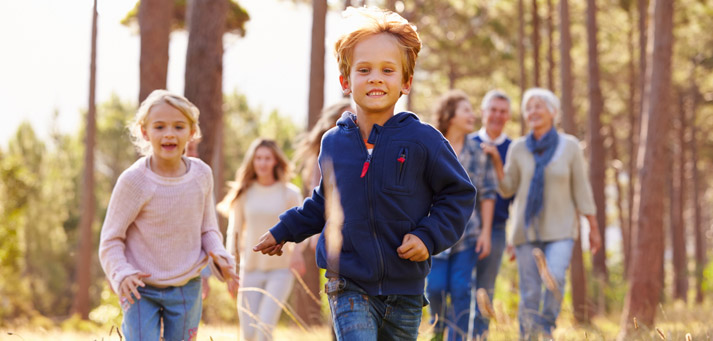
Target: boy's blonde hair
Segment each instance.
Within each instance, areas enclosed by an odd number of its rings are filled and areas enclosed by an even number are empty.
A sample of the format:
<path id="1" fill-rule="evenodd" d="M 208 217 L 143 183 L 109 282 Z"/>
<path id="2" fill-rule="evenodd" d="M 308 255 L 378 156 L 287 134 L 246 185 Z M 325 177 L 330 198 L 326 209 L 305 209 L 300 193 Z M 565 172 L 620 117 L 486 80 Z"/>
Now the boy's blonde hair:
<path id="1" fill-rule="evenodd" d="M 133 120 L 130 122 L 128 127 L 131 135 L 131 140 L 135 147 L 138 153 L 145 156 L 151 154 L 152 151 L 150 142 L 143 139 L 142 127 L 145 127 L 147 117 L 153 107 L 158 104 L 163 103 L 169 104 L 183 114 L 189 121 L 191 132 L 193 132 L 192 140 L 201 138 L 201 134 L 199 124 L 199 109 L 187 99 L 180 95 L 164 90 L 154 90 L 140 105 Z"/>
<path id="2" fill-rule="evenodd" d="M 397 40 L 402 52 L 403 82 L 407 82 L 413 75 L 417 57 L 422 45 L 415 26 L 411 24 L 397 13 L 372 7 L 364 7 L 360 8 L 348 7 L 342 14 L 348 20 L 355 20 L 356 27 L 339 38 L 335 45 L 335 53 L 341 74 L 348 80 L 350 75 L 350 70 L 354 49 L 357 44 L 366 38 L 379 33 L 387 33 L 393 36 Z"/>

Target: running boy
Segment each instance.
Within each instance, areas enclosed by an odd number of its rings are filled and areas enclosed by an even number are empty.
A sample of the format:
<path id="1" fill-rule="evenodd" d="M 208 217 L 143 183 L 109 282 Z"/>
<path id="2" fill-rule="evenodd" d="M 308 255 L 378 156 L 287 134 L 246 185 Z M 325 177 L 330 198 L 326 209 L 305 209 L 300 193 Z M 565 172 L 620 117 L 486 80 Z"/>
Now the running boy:
<path id="1" fill-rule="evenodd" d="M 325 270 L 329 281 L 326 286 L 336 334 L 339 340 L 364 340 L 387 339 L 416 340 L 423 306 L 428 304 L 423 295 L 426 276 L 430 268 L 430 256 L 448 248 L 459 239 L 474 207 L 475 190 L 450 145 L 439 132 L 410 112 L 394 113 L 395 104 L 401 95 L 410 92 L 416 58 L 422 44 L 415 28 L 397 14 L 372 8 L 349 8 L 344 14 L 360 19 L 360 27 L 339 38 L 335 47 L 341 74 L 339 78 L 344 94 L 352 94 L 356 107 L 356 114 L 345 112 L 335 127 L 328 131 L 323 138 L 319 161 L 323 176 L 319 186 L 301 207 L 291 209 L 280 216 L 281 221 L 260 239 L 254 250 L 269 254 L 280 254 L 284 241 L 300 242 L 311 235 L 321 232 L 317 248 L 317 264 Z M 337 263 L 333 262 L 325 247 L 325 170 L 327 160 L 331 160 L 334 182 L 344 214 L 344 223 L 341 229 L 343 240 Z"/>

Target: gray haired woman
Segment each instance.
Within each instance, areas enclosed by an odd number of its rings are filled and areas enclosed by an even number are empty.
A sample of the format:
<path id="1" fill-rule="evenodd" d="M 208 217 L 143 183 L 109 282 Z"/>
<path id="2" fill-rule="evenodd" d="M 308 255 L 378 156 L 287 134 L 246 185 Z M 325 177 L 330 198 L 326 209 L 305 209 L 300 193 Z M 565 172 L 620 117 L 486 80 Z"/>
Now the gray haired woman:
<path id="1" fill-rule="evenodd" d="M 525 92 L 522 104 L 522 110 L 529 129 L 529 134 L 514 141 L 510 147 L 504 167 L 495 147 L 484 146 L 493 158 L 499 181 L 499 190 L 504 198 L 517 194 L 514 201 L 512 227 L 509 242 L 515 246 L 520 282 L 520 295 L 519 318 L 521 339 L 537 339 L 540 335 L 550 339 L 561 307 L 562 293 L 564 289 L 566 272 L 570 262 L 574 241 L 579 234 L 578 223 L 580 213 L 586 217 L 590 225 L 589 241 L 592 252 L 596 253 L 602 243 L 595 217 L 596 210 L 583 153 L 576 138 L 570 135 L 557 132 L 554 123 L 560 108 L 559 100 L 549 89 L 531 88 Z M 546 263 L 539 261 L 540 271 L 535 253 L 544 256 Z"/>

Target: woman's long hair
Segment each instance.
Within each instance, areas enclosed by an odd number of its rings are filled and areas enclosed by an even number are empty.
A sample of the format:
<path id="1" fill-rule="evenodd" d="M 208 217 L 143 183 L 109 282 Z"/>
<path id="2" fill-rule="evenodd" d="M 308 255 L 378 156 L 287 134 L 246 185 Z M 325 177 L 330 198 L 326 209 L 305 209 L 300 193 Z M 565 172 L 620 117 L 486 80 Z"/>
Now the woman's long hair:
<path id="1" fill-rule="evenodd" d="M 257 179 L 257 175 L 254 166 L 254 160 L 257 149 L 261 147 L 266 147 L 270 149 L 276 161 L 273 173 L 275 180 L 281 182 L 287 182 L 291 172 L 291 168 L 287 158 L 277 144 L 275 140 L 263 138 L 258 138 L 251 143 L 241 164 L 236 173 L 234 181 L 227 182 L 230 188 L 228 192 L 221 202 L 217 206 L 217 211 L 227 217 L 234 203 Z"/>
<path id="2" fill-rule="evenodd" d="M 444 94 L 438 99 L 433 109 L 436 123 L 436 128 L 445 136 L 447 133 L 450 126 L 450 120 L 454 117 L 458 103 L 465 100 L 469 100 L 467 95 L 462 90 L 450 90 Z"/>
<path id="3" fill-rule="evenodd" d="M 312 167 L 316 161 L 320 151 L 322 137 L 324 133 L 336 125 L 337 121 L 345 111 L 351 107 L 351 102 L 347 97 L 323 109 L 319 119 L 311 130 L 305 135 L 301 139 L 298 145 L 294 158 L 296 171 L 301 175 L 303 183 L 306 183 L 311 177 L 314 167 Z"/>

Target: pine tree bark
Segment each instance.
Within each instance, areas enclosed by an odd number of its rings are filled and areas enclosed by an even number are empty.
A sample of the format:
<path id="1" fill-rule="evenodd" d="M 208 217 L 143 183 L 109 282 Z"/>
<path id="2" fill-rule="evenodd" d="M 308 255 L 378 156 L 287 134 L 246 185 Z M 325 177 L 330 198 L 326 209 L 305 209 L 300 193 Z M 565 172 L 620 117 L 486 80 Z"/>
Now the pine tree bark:
<path id="1" fill-rule="evenodd" d="M 518 20 L 519 24 L 518 29 L 518 48 L 519 74 L 519 79 L 520 95 L 522 99 L 527 86 L 527 76 L 525 66 L 525 50 L 524 41 L 525 37 L 524 30 L 524 7 L 523 0 L 518 0 Z M 521 135 L 525 135 L 526 129 L 524 117 L 524 113 L 520 112 L 520 119 Z"/>
<path id="2" fill-rule="evenodd" d="M 76 259 L 76 268 L 75 268 L 77 288 L 74 299 L 72 311 L 83 319 L 88 319 L 89 310 L 89 290 L 91 278 L 91 264 L 94 248 L 93 244 L 92 229 L 95 215 L 94 176 L 94 150 L 96 142 L 96 64 L 97 38 L 97 23 L 98 19 L 97 0 L 94 0 L 93 5 L 91 44 L 88 110 L 86 121 L 86 133 L 81 205 L 81 214 L 79 228 L 80 239 Z"/>
<path id="3" fill-rule="evenodd" d="M 188 20 L 189 35 L 186 60 L 185 81 L 184 95 L 197 106 L 200 111 L 200 125 L 203 137 L 198 149 L 199 157 L 213 168 L 215 174 L 220 157 L 220 146 L 222 142 L 223 113 L 222 108 L 223 101 L 222 84 L 223 58 L 223 43 L 222 39 L 225 27 L 225 20 L 228 7 L 227 0 L 191 0 L 188 4 L 187 16 Z M 222 188 L 222 182 L 215 181 Z"/>
<path id="4" fill-rule="evenodd" d="M 676 141 L 669 146 L 673 149 L 671 155 L 671 187 L 670 206 L 671 212 L 670 216 L 671 220 L 670 228 L 673 253 L 673 258 L 672 263 L 674 272 L 673 291 L 673 297 L 687 302 L 688 278 L 685 233 L 685 227 L 683 213 L 685 201 L 685 172 L 684 168 L 685 160 L 685 153 L 684 149 L 685 141 L 685 100 L 683 94 L 677 96 L 678 102 L 678 116 L 671 132 L 671 136 L 670 141 Z"/>
<path id="5" fill-rule="evenodd" d="M 309 89 L 308 112 L 308 129 L 312 128 L 319 118 L 320 113 L 324 103 L 325 65 L 325 42 L 326 30 L 327 0 L 313 0 L 313 18 L 311 38 L 311 49 L 310 70 Z"/>
<path id="6" fill-rule="evenodd" d="M 154 90 L 166 88 L 168 64 L 169 58 L 169 45 L 174 3 L 174 0 L 146 0 L 140 2 L 138 18 L 140 33 L 140 77 L 139 104 Z"/>
<path id="7" fill-rule="evenodd" d="M 691 152 L 691 164 L 692 196 L 693 216 L 694 220 L 693 224 L 695 243 L 695 256 L 696 264 L 695 271 L 696 297 L 695 299 L 698 304 L 703 303 L 704 296 L 703 293 L 703 271 L 707 262 L 706 251 L 706 242 L 702 222 L 702 211 L 701 204 L 702 200 L 700 188 L 701 184 L 700 173 L 698 167 L 698 147 L 699 143 L 698 130 L 696 123 L 696 117 L 698 93 L 698 89 L 694 79 L 695 71 L 695 63 L 694 69 L 691 73 L 690 79 L 689 102 L 689 113 L 690 119 L 689 123 L 691 135 L 689 141 L 689 149 Z"/>
<path id="8" fill-rule="evenodd" d="M 554 46 L 555 44 L 553 38 L 554 33 L 553 12 L 553 7 L 552 0 L 547 0 L 547 33 L 548 37 L 547 58 L 548 65 L 547 72 L 547 86 L 551 91 L 556 93 L 555 85 L 554 80 L 554 71 L 555 67 L 554 58 Z"/>
<path id="9" fill-rule="evenodd" d="M 539 87 L 541 83 L 540 82 L 540 31 L 539 24 L 540 20 L 538 10 L 538 5 L 537 0 L 532 0 L 532 39 L 533 53 L 532 57 L 533 61 L 533 82 L 535 87 Z"/>
<path id="10" fill-rule="evenodd" d="M 587 0 L 587 20 L 586 18 L 588 49 L 588 85 L 589 109 L 589 150 L 590 154 L 589 165 L 589 173 L 595 204 L 597 208 L 596 218 L 603 243 L 599 251 L 594 255 L 593 266 L 595 274 L 606 283 L 609 279 L 606 265 L 606 232 L 606 206 L 604 190 L 605 184 L 605 170 L 603 138 L 601 132 L 601 114 L 603 110 L 603 102 L 600 84 L 600 76 L 598 58 L 596 14 L 597 10 L 595 0 Z M 604 296 L 603 291 L 596 294 Z"/>
<path id="11" fill-rule="evenodd" d="M 633 326 L 633 317 L 637 318 L 640 324 L 652 327 L 662 288 L 663 241 L 663 189 L 666 164 L 659 161 L 667 159 L 662 136 L 666 136 L 669 123 L 669 94 L 671 90 L 671 64 L 673 40 L 673 0 L 654 0 L 654 16 L 652 42 L 651 67 L 647 75 L 649 87 L 645 93 L 644 109 L 642 119 L 639 153 L 642 157 L 638 159 L 637 166 L 639 177 L 635 195 L 635 207 L 638 207 L 638 214 L 635 219 L 633 245 L 633 254 L 629 289 L 626 296 L 624 311 L 622 315 L 622 337 L 626 338 Z"/>
<path id="12" fill-rule="evenodd" d="M 569 9 L 568 0 L 560 0 L 559 12 L 560 18 L 560 72 L 562 92 L 561 111 L 562 109 L 562 125 L 565 132 L 573 135 L 577 135 L 574 117 L 573 96 L 573 87 L 572 64 L 570 52 L 572 45 L 572 41 L 570 29 Z"/>
<path id="13" fill-rule="evenodd" d="M 625 223 L 621 223 L 623 248 L 624 254 L 624 277 L 628 279 L 631 249 L 631 224 L 633 201 L 633 185 L 635 166 L 635 156 L 636 140 L 638 133 L 638 117 L 637 98 L 641 95 L 637 86 L 637 79 L 635 59 L 635 50 L 633 16 L 632 11 L 627 8 L 627 14 L 630 24 L 627 36 L 629 61 L 628 65 L 629 87 L 627 107 L 629 115 L 629 123 L 628 146 L 629 156 L 627 173 L 629 178 L 627 189 L 627 202 Z M 624 193 L 619 191 L 620 195 Z"/>

